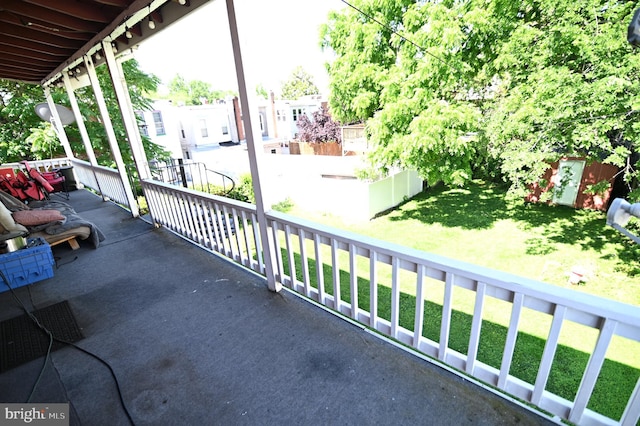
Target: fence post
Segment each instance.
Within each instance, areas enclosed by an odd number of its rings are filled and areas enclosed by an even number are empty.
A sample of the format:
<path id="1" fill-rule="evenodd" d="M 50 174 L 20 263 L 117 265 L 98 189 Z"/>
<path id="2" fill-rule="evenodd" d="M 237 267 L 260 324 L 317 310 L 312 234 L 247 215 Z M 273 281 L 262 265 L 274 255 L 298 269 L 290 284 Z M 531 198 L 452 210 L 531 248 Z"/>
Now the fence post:
<path id="1" fill-rule="evenodd" d="M 182 158 L 177 158 L 178 163 L 180 176 L 183 188 L 188 188 L 188 184 L 186 175 L 184 167 L 184 162 Z"/>

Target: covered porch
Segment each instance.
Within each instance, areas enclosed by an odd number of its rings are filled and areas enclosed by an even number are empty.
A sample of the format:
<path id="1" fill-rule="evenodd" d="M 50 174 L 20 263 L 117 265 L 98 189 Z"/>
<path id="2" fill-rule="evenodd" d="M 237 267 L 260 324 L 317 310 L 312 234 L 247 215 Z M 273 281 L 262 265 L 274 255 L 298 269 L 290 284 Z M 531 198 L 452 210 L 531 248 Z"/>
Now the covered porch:
<path id="1" fill-rule="evenodd" d="M 361 325 L 345 321 L 287 291 L 269 292 L 264 278 L 200 248 L 162 228 L 157 228 L 87 191 L 73 191 L 70 202 L 80 214 L 101 228 L 107 237 L 97 250 L 84 241 L 76 252 L 63 244 L 52 249 L 57 262 L 53 278 L 15 290 L 18 297 L 32 310 L 67 300 L 85 337 L 76 344 L 108 361 L 117 375 L 124 402 L 135 424 L 434 424 L 529 425 L 550 423 L 541 416 L 374 336 Z M 70 346 L 54 352 L 38 385 L 33 389 L 44 362 L 43 357 L 0 374 L 0 402 L 25 402 L 31 395 L 31 403 L 70 402 L 72 424 L 129 424 L 114 381 L 105 365 Z M 0 293 L 0 321 L 20 315 L 22 310 L 9 291 Z"/>
<path id="2" fill-rule="evenodd" d="M 255 206 L 168 185 L 151 179 L 117 55 L 124 43 L 137 43 L 149 34 L 142 24 L 151 18 L 164 27 L 207 2 L 198 0 L 154 1 L 101 0 L 87 3 L 83 13 L 98 13 L 106 3 L 114 13 L 101 28 L 82 30 L 91 36 L 67 55 L 36 37 L 31 42 L 44 44 L 52 57 L 26 61 L 16 51 L 0 60 L 0 77 L 41 84 L 68 158 L 46 160 L 33 165 L 44 167 L 72 166 L 79 182 L 102 197 L 82 191 L 72 193 L 71 203 L 81 215 L 99 225 L 108 238 L 98 250 L 55 247 L 60 266 L 52 279 L 19 290 L 20 297 L 35 309 L 68 299 L 85 337 L 79 344 L 109 360 L 121 383 L 123 399 L 135 424 L 180 423 L 366 423 L 389 424 L 442 423 L 507 424 L 565 419 L 577 424 L 636 424 L 640 416 L 640 379 L 621 399 L 622 407 L 613 419 L 603 415 L 589 405 L 609 348 L 623 340 L 635 345 L 640 341 L 640 308 L 583 294 L 322 226 L 270 210 L 261 185 L 261 148 L 254 143 L 258 121 L 248 112 L 243 118 L 256 202 Z M 47 369 L 33 397 L 42 402 L 70 401 L 79 423 L 127 423 L 108 372 L 98 363 L 67 347 L 53 354 L 55 369 Z M 559 395 L 547 386 L 561 341 L 561 329 L 577 325 L 596 337 L 573 396 Z M 109 68 L 136 169 L 149 209 L 148 222 L 143 221 L 94 71 L 103 61 Z M 75 86 L 84 74 L 95 91 L 117 168 L 98 166 L 74 96 Z M 525 380 L 512 374 L 512 362 L 520 347 L 523 324 L 543 317 L 551 324 L 533 379 Z M 487 322 L 485 305 L 498 304 L 508 313 L 500 365 L 487 365 L 479 354 Z M 50 93 L 52 85 L 65 87 L 85 144 L 88 161 L 74 159 Z M 33 362 L 0 375 L 2 401 L 25 401 L 42 365 Z M 226 1 L 242 110 L 252 112 L 248 94 L 232 0 Z M 474 299 L 465 349 L 451 347 L 449 339 L 456 321 L 456 300 L 461 295 Z M 11 295 L 0 294 L 2 313 L 7 318 L 21 313 Z M 513 402 L 514 398 L 552 414 L 535 414 Z M 427 315 L 426 305 L 435 301 L 440 308 L 436 316 Z M 17 47 L 30 35 L 7 39 Z M 424 331 L 437 323 L 437 337 Z M 383 301 L 390 306 L 389 313 L 378 308 Z M 392 278 L 382 283 L 382 270 Z M 102 201 L 116 201 L 120 207 Z"/>

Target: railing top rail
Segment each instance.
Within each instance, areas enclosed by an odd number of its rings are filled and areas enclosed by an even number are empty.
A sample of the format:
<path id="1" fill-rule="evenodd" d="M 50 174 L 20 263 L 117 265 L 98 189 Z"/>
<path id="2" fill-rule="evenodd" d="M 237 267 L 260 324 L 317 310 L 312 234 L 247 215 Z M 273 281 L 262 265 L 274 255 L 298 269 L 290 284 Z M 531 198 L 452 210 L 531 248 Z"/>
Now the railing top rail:
<path id="1" fill-rule="evenodd" d="M 145 184 L 164 188 L 169 191 L 175 192 L 186 193 L 195 198 L 199 198 L 203 200 L 209 200 L 247 211 L 256 212 L 256 206 L 252 204 L 229 198 L 212 194 L 205 193 L 187 188 L 181 187 L 175 187 L 177 186 L 150 179 L 142 180 L 143 185 Z"/>
<path id="2" fill-rule="evenodd" d="M 231 177 L 221 172 L 208 168 L 206 163 L 199 161 L 189 160 L 185 160 L 181 163 L 171 163 L 151 162 L 147 163 L 150 168 L 159 170 L 168 169 L 174 169 L 182 167 L 186 167 L 195 166 L 201 168 L 205 170 L 219 175 L 232 180 Z"/>
<path id="3" fill-rule="evenodd" d="M 116 173 L 117 175 L 118 171 L 117 170 L 109 167 L 98 165 L 94 166 L 90 163 L 86 161 L 77 159 L 72 159 L 70 163 L 75 164 L 83 165 L 87 167 L 91 167 L 96 169 L 99 170 L 112 173 Z"/>
<path id="4" fill-rule="evenodd" d="M 71 160 L 73 162 L 90 166 L 91 165 L 90 162 L 84 160 L 80 160 L 80 159 L 75 158 Z"/>
<path id="5" fill-rule="evenodd" d="M 555 304 L 561 305 L 605 318 L 610 318 L 620 322 L 634 326 L 638 326 L 638 318 L 640 318 L 640 307 L 565 288 L 539 281 L 457 260 L 365 236 L 355 233 L 323 225 L 276 211 L 271 211 L 267 213 L 267 219 L 290 225 L 294 228 L 303 228 L 324 237 L 336 239 L 345 243 L 373 250 L 380 254 L 395 257 L 419 265 L 423 265 L 481 282 L 502 287 L 507 290 Z"/>
<path id="6" fill-rule="evenodd" d="M 65 157 L 60 157 L 58 158 L 47 159 L 41 160 L 30 160 L 27 162 L 31 165 L 47 164 L 70 163 L 72 162 L 72 159 Z M 6 163 L 2 163 L 2 166 L 9 166 L 19 168 L 24 167 L 23 162 L 8 162 Z"/>

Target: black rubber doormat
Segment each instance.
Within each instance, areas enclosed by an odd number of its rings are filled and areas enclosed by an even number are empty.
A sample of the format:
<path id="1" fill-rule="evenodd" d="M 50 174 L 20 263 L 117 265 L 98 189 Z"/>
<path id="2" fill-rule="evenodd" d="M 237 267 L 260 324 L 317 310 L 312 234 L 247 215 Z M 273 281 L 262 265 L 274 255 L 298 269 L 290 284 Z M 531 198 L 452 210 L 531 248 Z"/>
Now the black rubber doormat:
<path id="1" fill-rule="evenodd" d="M 28 315 L 24 315 L 0 322 L 0 373 L 16 367 L 25 363 L 46 355 L 49 344 L 49 336 L 37 326 Z M 69 342 L 75 342 L 81 340 L 83 336 L 67 301 L 65 301 L 34 311 L 33 315 L 39 320 L 41 324 L 49 330 L 55 338 Z M 64 344 L 54 341 L 52 348 L 52 352 L 64 346 Z"/>

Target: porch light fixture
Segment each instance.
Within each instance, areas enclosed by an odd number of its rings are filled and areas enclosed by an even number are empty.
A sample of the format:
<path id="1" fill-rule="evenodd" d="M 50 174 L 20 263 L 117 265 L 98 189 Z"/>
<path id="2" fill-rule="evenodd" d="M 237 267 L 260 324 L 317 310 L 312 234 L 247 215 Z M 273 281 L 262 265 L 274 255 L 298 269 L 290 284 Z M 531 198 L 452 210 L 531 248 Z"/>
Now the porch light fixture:
<path id="1" fill-rule="evenodd" d="M 637 244 L 640 244 L 640 237 L 635 235 L 625 228 L 627 224 L 632 216 L 640 218 L 640 203 L 632 204 L 621 198 L 614 199 L 609 208 L 607 214 L 606 224 L 612 227 L 628 237 Z"/>
<path id="2" fill-rule="evenodd" d="M 131 39 L 133 35 L 132 35 L 131 31 L 127 28 L 125 32 L 125 35 L 127 39 Z"/>
<path id="3" fill-rule="evenodd" d="M 148 24 L 149 28 L 153 30 L 157 27 L 157 24 L 162 24 L 163 22 L 163 18 L 161 13 L 159 9 L 151 10 L 151 6 L 149 6 L 148 20 Z"/>

